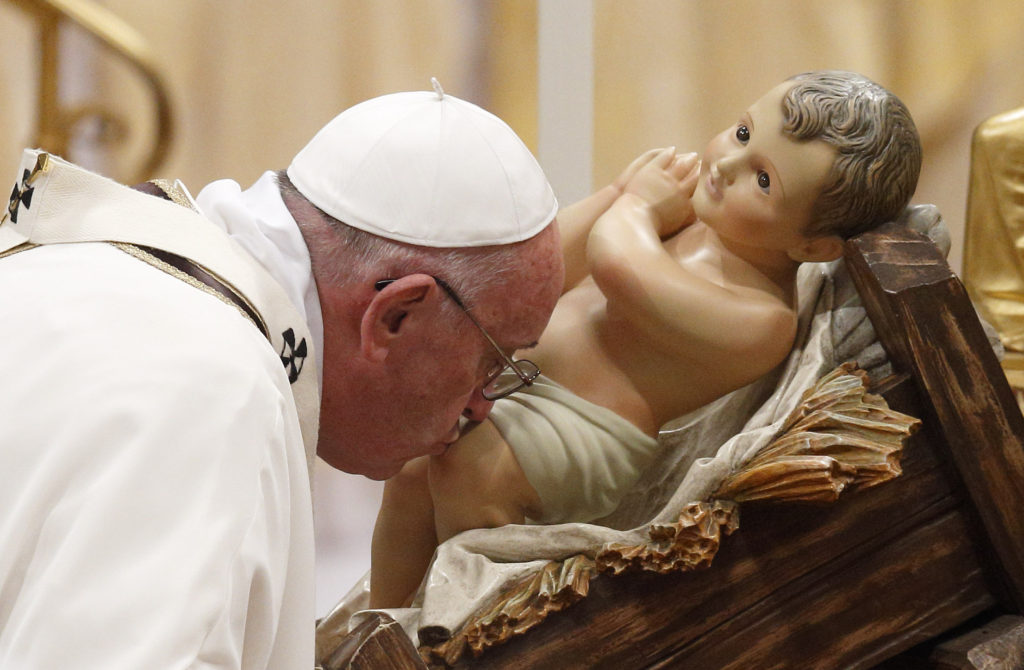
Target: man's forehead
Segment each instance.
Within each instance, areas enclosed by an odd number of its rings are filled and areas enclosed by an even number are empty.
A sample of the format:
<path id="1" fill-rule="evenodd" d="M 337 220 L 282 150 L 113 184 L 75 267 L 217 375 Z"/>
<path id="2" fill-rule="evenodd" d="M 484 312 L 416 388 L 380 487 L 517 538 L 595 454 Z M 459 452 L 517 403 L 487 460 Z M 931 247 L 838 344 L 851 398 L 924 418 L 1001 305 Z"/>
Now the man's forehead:
<path id="1" fill-rule="evenodd" d="M 493 325 L 485 326 L 501 348 L 506 352 L 535 347 L 550 315 L 550 311 L 538 301 L 524 299 L 524 295 L 512 289 L 491 294 L 487 299 L 486 314 L 488 323 Z"/>
<path id="2" fill-rule="evenodd" d="M 493 292 L 488 300 L 487 310 L 490 323 L 494 324 L 492 335 L 503 350 L 510 351 L 532 348 L 536 346 L 553 310 L 555 300 L 539 294 L 536 290 L 518 290 L 513 286 L 508 286 L 506 290 Z"/>
<path id="3" fill-rule="evenodd" d="M 557 228 L 553 224 L 536 237 L 517 245 L 516 262 L 504 274 L 505 279 L 482 292 L 477 300 L 480 309 L 497 331 L 492 334 L 501 346 L 513 349 L 535 346 L 560 296 L 564 279 L 564 266 Z"/>

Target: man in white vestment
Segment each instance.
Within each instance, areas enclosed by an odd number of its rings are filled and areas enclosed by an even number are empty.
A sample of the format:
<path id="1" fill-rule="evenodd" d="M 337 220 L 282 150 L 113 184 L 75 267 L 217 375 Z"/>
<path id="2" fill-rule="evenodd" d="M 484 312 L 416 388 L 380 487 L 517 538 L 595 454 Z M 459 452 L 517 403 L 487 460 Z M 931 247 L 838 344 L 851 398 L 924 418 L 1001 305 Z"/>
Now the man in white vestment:
<path id="1" fill-rule="evenodd" d="M 531 382 L 537 372 L 511 355 L 537 342 L 560 293 L 563 273 L 553 193 L 535 160 L 509 127 L 482 109 L 436 90 L 383 96 L 348 109 L 322 129 L 283 172 L 267 172 L 247 190 L 226 179 L 204 187 L 193 200 L 181 184 L 158 183 L 130 189 L 38 150 L 26 152 L 0 226 L 0 323 L 5 331 L 0 366 L 0 669 L 313 668 L 314 582 L 310 469 L 315 454 L 344 471 L 384 480 L 415 456 L 441 453 L 459 436 L 460 422 L 482 420 L 494 400 Z"/>

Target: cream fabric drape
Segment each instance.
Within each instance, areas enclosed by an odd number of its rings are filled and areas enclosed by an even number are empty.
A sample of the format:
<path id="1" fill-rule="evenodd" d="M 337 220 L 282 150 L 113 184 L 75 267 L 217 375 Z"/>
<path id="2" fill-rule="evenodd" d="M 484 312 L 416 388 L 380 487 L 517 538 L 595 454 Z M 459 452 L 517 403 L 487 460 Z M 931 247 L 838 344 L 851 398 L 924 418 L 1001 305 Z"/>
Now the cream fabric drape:
<path id="1" fill-rule="evenodd" d="M 993 114 L 1024 105 L 1024 4 L 1016 0 L 782 0 L 770 2 L 754 0 L 594 0 L 595 118 L 593 179 L 596 187 L 607 182 L 636 155 L 649 147 L 670 145 L 700 152 L 712 135 L 731 122 L 757 97 L 784 77 L 809 69 L 836 68 L 858 70 L 894 90 L 912 108 L 924 141 L 924 168 L 915 201 L 938 204 L 952 235 L 951 265 L 960 267 L 972 128 Z M 437 76 L 448 92 L 481 104 L 504 118 L 536 149 L 537 69 L 537 0 L 298 0 L 286 3 L 263 0 L 102 0 L 146 38 L 162 63 L 178 113 L 177 140 L 159 176 L 180 177 L 194 189 L 216 178 L 232 178 L 247 186 L 265 169 L 283 168 L 316 130 L 341 109 L 376 94 L 429 87 L 429 77 Z M 12 178 L 22 146 L 32 141 L 36 60 L 33 28 L 24 12 L 0 0 L 0 28 L 5 36 L 0 61 L 0 178 Z M 78 64 L 65 88 L 82 97 L 91 93 L 137 120 L 127 147 L 108 152 L 84 137 L 73 160 L 82 160 L 115 177 L 143 143 L 151 125 L 141 87 L 121 65 L 111 65 L 80 38 L 67 48 Z M 340 534 L 339 544 L 363 552 L 367 536 L 340 527 L 342 499 L 319 516 L 324 538 Z M 324 501 L 342 486 L 328 483 L 319 487 Z M 378 487 L 358 492 L 359 500 L 374 500 Z M 324 596 L 325 606 L 334 602 L 347 584 Z"/>

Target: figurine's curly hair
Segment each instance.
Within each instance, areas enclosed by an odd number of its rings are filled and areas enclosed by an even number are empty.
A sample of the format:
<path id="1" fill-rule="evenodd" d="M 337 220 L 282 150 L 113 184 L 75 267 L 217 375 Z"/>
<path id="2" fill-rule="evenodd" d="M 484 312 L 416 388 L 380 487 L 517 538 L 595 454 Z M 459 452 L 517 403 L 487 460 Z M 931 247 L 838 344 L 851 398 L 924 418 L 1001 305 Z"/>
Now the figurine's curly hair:
<path id="1" fill-rule="evenodd" d="M 890 91 L 859 74 L 842 71 L 814 71 L 791 77 L 795 84 L 783 98 L 783 131 L 798 140 L 821 140 L 836 148 L 838 154 L 825 185 L 813 206 L 811 227 L 806 233 L 814 235 L 835 235 L 848 238 L 899 217 L 915 191 L 920 170 L 922 153 L 917 129 L 906 106 Z"/>

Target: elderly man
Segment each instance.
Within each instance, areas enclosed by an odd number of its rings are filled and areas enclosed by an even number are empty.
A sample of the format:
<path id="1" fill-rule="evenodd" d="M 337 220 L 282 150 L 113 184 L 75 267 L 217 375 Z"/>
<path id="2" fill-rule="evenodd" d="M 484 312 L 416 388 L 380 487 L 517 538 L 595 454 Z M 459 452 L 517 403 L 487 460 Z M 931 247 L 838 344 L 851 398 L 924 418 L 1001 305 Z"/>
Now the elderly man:
<path id="1" fill-rule="evenodd" d="M 531 382 L 538 371 L 510 356 L 537 341 L 558 298 L 563 276 L 553 194 L 537 163 L 513 132 L 495 116 L 436 90 L 383 96 L 346 110 L 321 130 L 282 173 L 267 172 L 247 191 L 230 181 L 213 182 L 193 200 L 180 184 L 157 183 L 129 189 L 40 151 L 27 151 L 0 228 L 0 321 L 6 329 L 0 402 L 0 667 L 151 668 L 169 667 L 308 668 L 313 664 L 313 552 L 309 470 L 315 453 L 337 468 L 375 478 L 391 477 L 411 457 L 440 453 L 458 437 L 460 419 L 482 420 L 494 400 Z"/>

